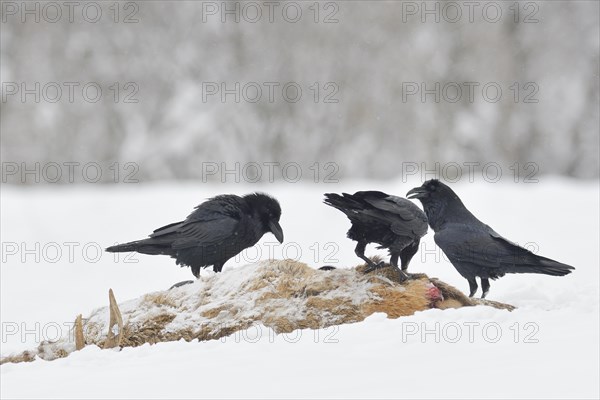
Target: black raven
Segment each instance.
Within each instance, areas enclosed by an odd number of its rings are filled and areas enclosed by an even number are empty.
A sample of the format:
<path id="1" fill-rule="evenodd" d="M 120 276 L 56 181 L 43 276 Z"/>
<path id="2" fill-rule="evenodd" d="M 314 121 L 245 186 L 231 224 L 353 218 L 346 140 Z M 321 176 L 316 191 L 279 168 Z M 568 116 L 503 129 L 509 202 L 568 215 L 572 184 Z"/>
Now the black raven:
<path id="1" fill-rule="evenodd" d="M 390 262 L 393 266 L 398 267 L 398 258 L 400 258 L 402 271 L 406 271 L 410 261 L 418 249 L 420 238 L 427 233 L 427 219 L 424 213 L 413 203 L 403 198 L 389 195 L 379 191 L 358 191 L 352 195 L 345 193 L 341 195 L 326 192 L 324 203 L 342 211 L 350 220 L 352 225 L 347 234 L 348 238 L 358 242 L 355 251 L 356 255 L 368 263 L 369 267 L 366 272 L 382 267 L 384 262 L 376 264 L 364 255 L 367 243 L 379 243 L 379 249 L 388 248 L 391 257 Z"/>
<path id="2" fill-rule="evenodd" d="M 407 194 L 407 198 L 415 198 L 420 200 L 428 217 L 429 224 L 435 233 L 434 238 L 435 242 L 443 251 L 457 270 L 469 282 L 471 298 L 476 292 L 478 287 L 475 277 L 481 277 L 482 299 L 486 296 L 490 287 L 489 279 L 496 279 L 503 276 L 507 273 L 537 273 L 558 276 L 569 274 L 575 268 L 535 254 L 504 238 L 487 225 L 478 220 L 463 204 L 459 197 L 449 187 L 437 180 L 433 179 L 425 182 L 422 186 L 410 190 Z"/>
<path id="3" fill-rule="evenodd" d="M 212 265 L 215 272 L 220 272 L 227 261 L 245 249 L 256 244 L 265 233 L 272 232 L 279 242 L 283 243 L 283 233 L 279 223 L 281 209 L 277 200 L 265 194 L 253 193 L 241 197 L 234 195 L 219 195 L 197 206 L 193 212 L 183 221 L 170 224 L 156 230 L 146 239 L 131 242 L 110 247 L 105 250 L 111 252 L 126 252 L 135 251 L 140 253 L 154 255 L 159 254 L 168 255 L 176 259 L 177 265 L 190 266 L 195 277 L 199 276 L 201 269 Z"/>

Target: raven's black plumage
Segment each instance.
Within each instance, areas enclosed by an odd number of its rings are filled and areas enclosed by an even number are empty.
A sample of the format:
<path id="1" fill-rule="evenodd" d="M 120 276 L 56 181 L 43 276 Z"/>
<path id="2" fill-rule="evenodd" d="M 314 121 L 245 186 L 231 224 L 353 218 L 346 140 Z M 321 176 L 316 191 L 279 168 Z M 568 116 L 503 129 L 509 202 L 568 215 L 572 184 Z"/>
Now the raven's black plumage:
<path id="1" fill-rule="evenodd" d="M 156 230 L 146 239 L 131 242 L 109 247 L 105 251 L 114 252 L 124 252 L 135 251 L 140 253 L 154 255 L 159 254 L 168 255 L 176 259 L 177 264 L 191 267 L 194 276 L 199 277 L 200 269 L 212 265 L 215 272 L 220 272 L 225 263 L 244 249 L 255 245 L 265 233 L 272 232 L 279 242 L 283 242 L 283 233 L 279 224 L 281 209 L 277 200 L 265 194 L 255 193 L 241 197 L 234 195 L 222 195 L 212 198 L 201 204 L 183 221 L 170 224 Z"/>
<path id="2" fill-rule="evenodd" d="M 486 296 L 489 290 L 489 279 L 496 279 L 503 276 L 507 273 L 537 273 L 558 276 L 562 276 L 571 272 L 575 268 L 535 254 L 504 238 L 487 225 L 478 220 L 463 204 L 459 197 L 447 186 L 437 180 L 429 180 L 420 187 L 414 188 L 407 193 L 408 198 L 418 198 L 422 203 L 430 225 L 435 233 L 434 239 L 436 243 L 443 251 L 460 274 L 469 281 L 470 289 L 470 297 L 474 295 L 478 287 L 475 278 L 480 277 L 483 291 L 482 298 Z"/>
<path id="3" fill-rule="evenodd" d="M 377 191 L 359 191 L 352 195 L 345 193 L 341 195 L 330 193 L 325 194 L 325 203 L 343 212 L 353 223 L 346 237 L 358 242 L 355 251 L 358 257 L 366 261 L 370 266 L 370 270 L 379 267 L 364 255 L 366 244 L 375 243 L 381 245 L 377 248 L 388 248 L 391 257 L 390 263 L 396 267 L 400 257 L 403 272 L 407 269 L 410 261 L 418 249 L 420 238 L 427 233 L 427 219 L 424 213 L 414 204 L 406 199 L 390 195 Z"/>

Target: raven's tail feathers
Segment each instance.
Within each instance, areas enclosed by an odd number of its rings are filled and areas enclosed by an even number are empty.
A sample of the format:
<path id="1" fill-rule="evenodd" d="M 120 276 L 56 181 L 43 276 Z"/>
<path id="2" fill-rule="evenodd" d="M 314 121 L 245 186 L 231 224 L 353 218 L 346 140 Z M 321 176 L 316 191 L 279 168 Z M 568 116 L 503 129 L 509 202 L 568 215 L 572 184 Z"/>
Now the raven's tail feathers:
<path id="1" fill-rule="evenodd" d="M 160 241 L 153 238 L 148 239 L 140 240 L 112 246 L 105 248 L 107 252 L 135 252 L 152 255 L 166 254 L 171 255 L 172 251 L 170 243 L 165 243 Z"/>
<path id="2" fill-rule="evenodd" d="M 121 252 L 129 252 L 136 251 L 137 249 L 137 243 L 140 241 L 133 241 L 135 242 L 130 242 L 128 243 L 111 246 L 105 249 L 108 252 L 114 252 L 112 253 Z"/>
<path id="3" fill-rule="evenodd" d="M 325 198 L 324 203 L 337 209 L 343 212 L 348 215 L 352 210 L 359 210 L 363 208 L 363 205 L 358 201 L 352 195 L 345 193 L 341 195 L 333 193 L 324 193 Z"/>
<path id="4" fill-rule="evenodd" d="M 517 273 L 535 273 L 556 276 L 563 276 L 572 272 L 575 268 L 569 265 L 561 263 L 551 259 L 539 256 L 536 256 L 536 262 L 518 265 L 514 269 L 510 269 L 506 272 Z"/>

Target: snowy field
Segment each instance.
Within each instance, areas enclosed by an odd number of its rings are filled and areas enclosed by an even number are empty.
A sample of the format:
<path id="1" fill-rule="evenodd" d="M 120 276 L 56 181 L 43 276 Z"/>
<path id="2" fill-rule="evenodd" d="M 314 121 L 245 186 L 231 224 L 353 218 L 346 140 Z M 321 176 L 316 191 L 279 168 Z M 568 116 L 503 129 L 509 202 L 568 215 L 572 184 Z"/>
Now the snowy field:
<path id="1" fill-rule="evenodd" d="M 537 184 L 512 183 L 458 183 L 451 186 L 475 215 L 506 237 L 545 256 L 575 266 L 575 272 L 562 278 L 539 275 L 511 275 L 493 282 L 488 298 L 518 306 L 513 312 L 484 307 L 426 311 L 392 321 L 377 313 L 363 322 L 319 331 L 305 330 L 278 336 L 260 325 L 222 340 L 198 343 L 175 342 L 114 351 L 88 347 L 61 360 L 1 365 L 1 398 L 296 398 L 300 397 L 377 398 L 599 398 L 599 184 L 542 176 Z M 342 267 L 358 265 L 353 243 L 344 237 L 350 223 L 341 212 L 322 204 L 322 193 L 376 189 L 402 196 L 419 182 L 348 182 L 336 184 L 269 184 L 259 185 L 155 184 L 1 187 L 2 265 L 0 279 L 1 288 L 2 356 L 36 347 L 38 341 L 66 334 L 77 314 L 89 315 L 94 308 L 108 305 L 107 289 L 112 288 L 120 303 L 193 277 L 189 269 L 178 267 L 169 257 L 102 253 L 96 251 L 118 242 L 143 238 L 157 227 L 183 219 L 203 199 L 221 193 L 267 192 L 278 198 L 283 208 L 281 223 L 285 236 L 284 245 L 278 245 L 272 235 L 265 235 L 259 247 L 226 264 L 224 271 L 267 258 L 296 258 L 315 267 L 327 264 Z M 431 231 L 408 269 L 440 278 L 467 293 L 468 284 L 435 247 Z M 366 254 L 386 254 L 370 245 Z"/>

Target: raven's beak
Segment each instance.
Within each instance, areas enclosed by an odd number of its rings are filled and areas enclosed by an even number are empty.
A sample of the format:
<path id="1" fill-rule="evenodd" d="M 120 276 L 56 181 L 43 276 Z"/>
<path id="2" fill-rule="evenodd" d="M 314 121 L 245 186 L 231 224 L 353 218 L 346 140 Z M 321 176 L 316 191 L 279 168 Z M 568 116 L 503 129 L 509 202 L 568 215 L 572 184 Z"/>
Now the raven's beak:
<path id="1" fill-rule="evenodd" d="M 280 243 L 283 243 L 284 237 L 282 229 L 278 222 L 276 221 L 271 220 L 269 223 L 269 229 Z"/>
<path id="2" fill-rule="evenodd" d="M 425 197 L 428 192 L 427 191 L 427 190 L 422 187 L 416 187 L 407 192 L 407 195 L 406 193 L 408 199 L 419 199 Z"/>

